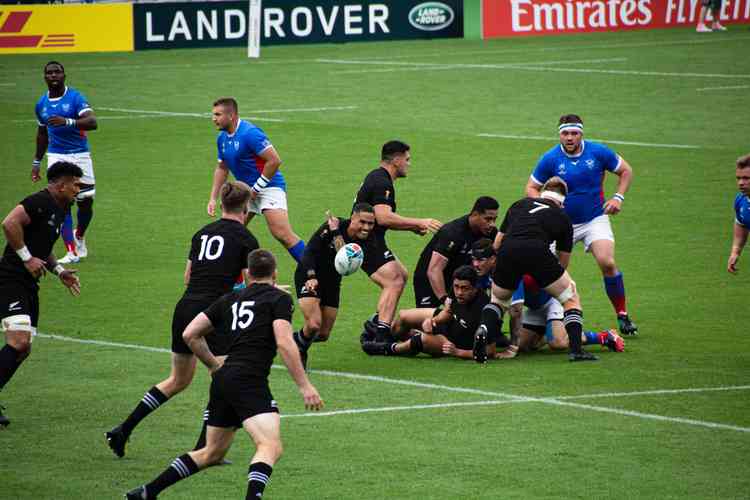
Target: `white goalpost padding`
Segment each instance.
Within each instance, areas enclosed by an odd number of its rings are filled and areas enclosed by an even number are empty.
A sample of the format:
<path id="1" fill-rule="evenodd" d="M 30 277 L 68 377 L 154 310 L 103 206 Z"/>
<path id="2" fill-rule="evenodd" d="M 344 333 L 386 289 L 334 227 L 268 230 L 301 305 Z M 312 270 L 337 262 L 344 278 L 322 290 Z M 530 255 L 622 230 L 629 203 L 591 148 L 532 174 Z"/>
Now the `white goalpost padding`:
<path id="1" fill-rule="evenodd" d="M 261 31 L 262 0 L 249 0 L 248 15 L 248 58 L 260 58 L 260 53 Z"/>

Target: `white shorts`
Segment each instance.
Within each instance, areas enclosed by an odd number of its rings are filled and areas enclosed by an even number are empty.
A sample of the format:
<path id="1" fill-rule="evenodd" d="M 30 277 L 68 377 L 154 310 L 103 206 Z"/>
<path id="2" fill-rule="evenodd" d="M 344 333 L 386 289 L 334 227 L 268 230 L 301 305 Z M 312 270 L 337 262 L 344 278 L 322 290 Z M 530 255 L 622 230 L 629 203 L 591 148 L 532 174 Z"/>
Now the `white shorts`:
<path id="1" fill-rule="evenodd" d="M 74 153 L 68 154 L 48 153 L 47 154 L 47 168 L 48 168 L 58 161 L 63 161 L 75 164 L 81 168 L 83 172 L 82 183 L 91 185 L 95 185 L 95 180 L 92 160 L 90 152 Z M 86 197 L 90 197 L 94 195 L 93 189 L 86 192 Z"/>
<path id="2" fill-rule="evenodd" d="M 287 212 L 287 202 L 286 193 L 282 188 L 274 187 L 270 187 L 262 190 L 250 205 L 250 211 L 256 214 L 262 214 L 263 211 L 269 209 L 281 209 Z"/>
<path id="3" fill-rule="evenodd" d="M 583 241 L 585 250 L 588 253 L 591 245 L 595 241 L 604 240 L 615 241 L 608 215 L 601 215 L 586 223 L 578 224 L 573 224 L 574 233 L 573 240 L 574 246 L 578 241 Z"/>
<path id="4" fill-rule="evenodd" d="M 555 298 L 550 298 L 541 308 L 533 310 L 528 308 L 524 308 L 522 316 L 522 324 L 526 324 L 536 326 L 546 326 L 547 322 L 557 320 L 562 320 L 564 315 L 563 306 Z"/>

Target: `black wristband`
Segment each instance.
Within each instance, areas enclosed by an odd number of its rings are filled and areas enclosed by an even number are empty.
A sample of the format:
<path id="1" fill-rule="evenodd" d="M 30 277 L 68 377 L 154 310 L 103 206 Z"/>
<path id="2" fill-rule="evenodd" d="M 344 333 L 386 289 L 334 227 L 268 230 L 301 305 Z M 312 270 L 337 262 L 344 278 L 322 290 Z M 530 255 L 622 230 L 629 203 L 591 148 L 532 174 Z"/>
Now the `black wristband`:
<path id="1" fill-rule="evenodd" d="M 449 297 L 450 296 L 446 294 L 439 298 L 439 302 L 443 305 L 447 302 L 446 301 Z"/>

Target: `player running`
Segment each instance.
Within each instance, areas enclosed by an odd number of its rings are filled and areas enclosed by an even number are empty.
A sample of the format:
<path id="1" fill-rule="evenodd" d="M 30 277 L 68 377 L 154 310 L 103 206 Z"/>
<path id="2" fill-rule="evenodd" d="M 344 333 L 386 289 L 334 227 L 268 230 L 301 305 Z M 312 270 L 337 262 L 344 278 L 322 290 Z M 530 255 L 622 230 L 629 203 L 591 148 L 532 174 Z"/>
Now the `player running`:
<path id="1" fill-rule="evenodd" d="M 232 97 L 217 99 L 213 104 L 212 119 L 220 133 L 217 138 L 218 164 L 214 172 L 213 182 L 207 206 L 207 213 L 213 217 L 216 209 L 216 201 L 221 187 L 226 181 L 230 171 L 234 177 L 252 187 L 249 221 L 257 214 L 262 214 L 265 218 L 271 233 L 287 250 L 298 263 L 304 251 L 305 244 L 294 232 L 289 221 L 285 180 L 280 170 L 281 160 L 275 148 L 262 130 L 253 124 L 239 118 L 237 101 Z"/>
<path id="2" fill-rule="evenodd" d="M 80 284 L 74 270 L 64 269 L 52 252 L 61 230 L 67 209 L 79 193 L 82 170 L 75 164 L 58 161 L 47 170 L 48 187 L 24 199 L 3 219 L 2 226 L 7 245 L 0 260 L 0 330 L 5 333 L 5 344 L 0 351 L 0 389 L 1 391 L 31 352 L 32 336 L 36 334 L 39 316 L 39 280 L 48 270 L 56 275 L 74 296 L 80 294 Z M 10 420 L 0 412 L 0 427 L 8 427 Z"/>
<path id="3" fill-rule="evenodd" d="M 493 301 L 501 306 L 503 313 L 509 309 L 513 292 L 525 274 L 531 275 L 539 286 L 560 302 L 564 309 L 563 320 L 569 340 L 569 361 L 588 361 L 598 359 L 581 348 L 582 311 L 575 284 L 565 269 L 569 263 L 573 242 L 573 228 L 569 217 L 562 209 L 567 193 L 567 186 L 564 180 L 555 176 L 545 181 L 539 198 L 525 198 L 514 203 L 507 211 L 497 238 L 499 247 L 492 288 Z M 550 245 L 555 242 L 558 258 L 550 250 Z"/>
<path id="4" fill-rule="evenodd" d="M 750 232 L 750 153 L 738 159 L 736 163 L 736 177 L 738 189 L 740 192 L 736 195 L 734 204 L 735 214 L 735 220 L 732 246 L 727 266 L 728 272 L 734 274 L 738 271 L 736 264 L 748 239 L 748 235 Z"/>
<path id="5" fill-rule="evenodd" d="M 125 420 L 106 434 L 108 445 L 119 458 L 124 456 L 126 443 L 136 426 L 146 417 L 190 385 L 195 374 L 196 358 L 183 339 L 182 334 L 188 324 L 222 295 L 231 291 L 238 275 L 245 275 L 248 255 L 259 246 L 256 239 L 245 226 L 249 211 L 250 189 L 244 182 L 227 182 L 221 189 L 222 218 L 207 225 L 194 234 L 184 274 L 186 289 L 182 297 L 175 307 L 172 323 L 172 354 L 170 375 L 150 389 Z M 223 331 L 210 334 L 206 339 L 214 353 L 220 357 L 226 354 L 233 339 Z M 202 447 L 205 442 L 205 417 L 204 426 L 196 448 Z"/>
<path id="6" fill-rule="evenodd" d="M 299 349 L 303 364 L 306 368 L 309 347 L 316 341 L 327 341 L 335 323 L 339 307 L 342 276 L 335 269 L 334 262 L 337 251 L 348 243 L 357 243 L 362 247 L 364 256 L 363 266 L 370 266 L 370 259 L 377 258 L 376 243 L 374 237 L 375 216 L 373 207 L 365 203 L 357 203 L 353 208 L 351 218 L 341 220 L 327 213 L 327 220 L 309 239 L 302 258 L 296 269 L 294 277 L 299 305 L 304 317 L 304 326 L 294 333 L 294 339 Z"/>
<path id="7" fill-rule="evenodd" d="M 37 182 L 41 179 L 40 170 L 41 161 L 46 151 L 48 168 L 58 162 L 68 162 L 79 166 L 83 172 L 80 191 L 76 198 L 78 207 L 77 218 L 78 223 L 74 234 L 72 216 L 70 207 L 66 207 L 66 215 L 62 230 L 62 235 L 67 251 L 66 255 L 58 261 L 63 264 L 75 263 L 89 255 L 85 240 L 85 233 L 93 217 L 93 206 L 95 191 L 95 180 L 91 155 L 86 132 L 97 129 L 98 125 L 94 112 L 85 96 L 75 89 L 65 85 L 66 74 L 63 65 L 56 61 L 51 61 L 44 66 L 44 78 L 49 90 L 36 102 L 35 111 L 38 124 L 36 140 L 36 148 L 32 165 L 31 177 L 33 182 Z"/>
<path id="8" fill-rule="evenodd" d="M 615 262 L 615 244 L 609 216 L 619 214 L 633 177 L 633 169 L 623 158 L 604 145 L 583 139 L 583 121 L 578 115 L 571 114 L 560 117 L 558 126 L 560 143 L 542 156 L 527 183 L 526 194 L 532 198 L 539 198 L 541 185 L 555 175 L 565 180 L 569 190 L 564 209 L 571 219 L 574 230 L 573 244 L 582 240 L 586 252 L 591 252 L 602 272 L 606 292 L 616 313 L 620 330 L 623 335 L 637 335 L 638 329 L 628 316 L 623 276 Z M 619 177 L 617 191 L 610 199 L 605 201 L 603 189 L 605 173 L 610 171 Z"/>
<path id="9" fill-rule="evenodd" d="M 415 293 L 416 308 L 425 307 L 434 308 L 444 303 L 448 295 L 448 289 L 453 273 L 459 266 L 471 264 L 471 249 L 474 242 L 482 238 L 494 238 L 497 232 L 495 225 L 498 214 L 499 204 L 494 198 L 483 196 L 476 200 L 470 213 L 443 225 L 430 241 L 421 254 L 414 272 L 413 282 Z"/>
<path id="10" fill-rule="evenodd" d="M 368 173 L 356 195 L 355 203 L 366 203 L 373 206 L 376 220 L 375 233 L 375 246 L 372 251 L 377 254 L 361 267 L 381 289 L 375 318 L 366 322 L 366 330 L 374 334 L 376 340 L 383 341 L 389 334 L 398 303 L 408 278 L 407 270 L 388 248 L 385 237 L 387 230 L 408 230 L 420 235 L 438 231 L 443 224 L 437 219 L 404 217 L 396 213 L 396 197 L 394 181 L 407 176 L 411 161 L 410 145 L 394 139 L 384 144 L 381 150 L 381 161 L 379 167 Z"/>
<path id="11" fill-rule="evenodd" d="M 290 375 L 298 387 L 308 410 L 319 410 L 323 405 L 317 390 L 309 381 L 302 366 L 292 336 L 292 320 L 293 302 L 289 295 L 275 287 L 276 261 L 269 251 L 255 249 L 248 258 L 248 285 L 246 289 L 225 295 L 196 317 L 186 328 L 183 337 L 195 354 L 208 368 L 212 375 L 210 393 L 207 441 L 205 447 L 182 455 L 150 483 L 131 490 L 124 496 L 130 500 L 154 500 L 164 489 L 210 466 L 221 463 L 232 443 L 236 429 L 243 427 L 257 446 L 248 468 L 246 500 L 261 498 L 275 465 L 282 453 L 279 410 L 268 385 L 268 377 L 272 362 L 278 349 Z M 235 338 L 224 361 L 213 354 L 204 338 L 212 332 L 226 330 Z"/>

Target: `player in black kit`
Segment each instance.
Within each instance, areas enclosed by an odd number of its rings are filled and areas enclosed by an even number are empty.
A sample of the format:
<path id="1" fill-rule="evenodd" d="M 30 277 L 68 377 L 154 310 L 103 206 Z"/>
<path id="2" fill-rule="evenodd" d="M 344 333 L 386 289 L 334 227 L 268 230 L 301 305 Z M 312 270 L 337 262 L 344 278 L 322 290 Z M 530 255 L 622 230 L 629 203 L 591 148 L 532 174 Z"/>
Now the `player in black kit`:
<path id="1" fill-rule="evenodd" d="M 448 296 L 448 288 L 453 273 L 459 266 L 472 264 L 471 249 L 475 241 L 484 238 L 495 238 L 497 231 L 495 225 L 498 214 L 499 204 L 494 198 L 483 196 L 476 200 L 470 213 L 445 224 L 434 236 L 422 252 L 414 273 L 413 283 L 415 292 L 416 307 L 434 308 L 443 303 Z"/>
<path id="2" fill-rule="evenodd" d="M 238 276 L 245 273 L 249 253 L 259 247 L 257 240 L 245 226 L 249 212 L 250 188 L 244 182 L 226 182 L 221 189 L 222 218 L 207 225 L 193 235 L 185 273 L 186 290 L 175 308 L 172 321 L 171 372 L 168 377 L 147 391 L 140 402 L 125 420 L 106 434 L 108 445 L 118 457 L 124 456 L 126 443 L 135 427 L 148 415 L 189 386 L 195 374 L 196 358 L 181 337 L 184 329 L 195 317 L 222 295 L 231 291 Z M 225 332 L 217 332 L 207 337 L 213 353 L 225 355 L 231 339 Z M 204 441 L 205 421 L 204 417 L 204 429 L 196 446 L 200 447 Z"/>
<path id="3" fill-rule="evenodd" d="M 365 352 L 372 355 L 415 355 L 422 352 L 435 356 L 453 356 L 464 359 L 473 359 L 482 362 L 495 357 L 495 349 L 499 334 L 498 306 L 490 303 L 489 296 L 477 287 L 479 277 L 475 269 L 468 265 L 463 265 L 454 271 L 451 282 L 452 286 L 451 293 L 445 303 L 437 308 L 419 308 L 401 311 L 393 329 L 393 336 L 403 340 L 399 342 L 385 342 L 363 341 L 361 346 Z M 475 336 L 479 330 L 484 337 L 483 353 L 474 352 Z"/>
<path id="4" fill-rule="evenodd" d="M 387 246 L 385 236 L 386 230 L 407 230 L 422 235 L 439 230 L 442 225 L 438 220 L 404 217 L 396 213 L 395 188 L 393 183 L 395 179 L 407 176 L 411 159 L 410 146 L 400 141 L 394 140 L 384 144 L 381 151 L 381 161 L 379 167 L 371 171 L 365 178 L 357 194 L 355 203 L 368 203 L 374 207 L 376 222 L 374 233 L 376 238 L 376 254 L 363 269 L 382 290 L 377 304 L 377 319 L 371 326 L 378 340 L 383 340 L 390 330 L 399 300 L 408 279 L 407 270 L 396 258 Z"/>
<path id="5" fill-rule="evenodd" d="M 36 332 L 39 316 L 38 284 L 39 278 L 45 275 L 47 270 L 58 276 L 74 296 L 80 294 L 80 284 L 74 270 L 67 270 L 60 265 L 52 252 L 55 243 L 59 236 L 66 212 L 80 191 L 80 179 L 83 173 L 79 166 L 65 162 L 56 162 L 47 171 L 48 187 L 24 199 L 3 219 L 2 226 L 7 243 L 0 261 L 0 330 L 5 332 L 5 345 L 0 351 L 0 391 L 7 384 L 23 361 L 30 355 L 32 338 Z M 0 406 L 0 427 L 7 427 L 11 422 L 2 412 Z"/>
<path id="6" fill-rule="evenodd" d="M 569 263 L 573 237 L 573 229 L 570 219 L 562 209 L 567 190 L 566 182 L 558 177 L 551 177 L 542 188 L 540 198 L 525 198 L 514 203 L 507 211 L 497 237 L 499 247 L 496 266 L 493 276 L 493 301 L 499 304 L 505 312 L 509 309 L 512 295 L 524 274 L 530 274 L 539 285 L 562 304 L 564 309 L 564 323 L 570 346 L 570 361 L 582 361 L 597 360 L 595 356 L 583 350 L 581 346 L 582 320 L 581 307 L 575 284 L 566 270 Z M 555 241 L 557 257 L 550 251 L 550 246 Z"/>
<path id="7" fill-rule="evenodd" d="M 375 221 L 373 206 L 365 203 L 358 203 L 353 208 L 351 218 L 340 220 L 327 212 L 327 221 L 309 238 L 304 253 L 295 273 L 295 286 L 300 308 L 304 316 L 304 326 L 294 333 L 294 339 L 299 348 L 303 366 L 306 366 L 308 351 L 313 341 L 327 341 L 336 320 L 338 311 L 342 276 L 335 270 L 334 261 L 337 251 L 346 244 L 354 242 L 362 246 L 364 257 L 363 266 L 370 266 L 370 260 L 379 257 L 373 232 Z"/>
<path id="8" fill-rule="evenodd" d="M 272 254 L 265 250 L 254 250 L 248 258 L 248 285 L 246 289 L 224 295 L 190 323 L 182 336 L 195 354 L 209 369 L 213 378 L 210 390 L 207 442 L 204 448 L 181 455 L 152 482 L 128 492 L 126 498 L 132 500 L 147 500 L 156 498 L 159 493 L 176 482 L 212 465 L 219 464 L 230 448 L 236 429 L 242 426 L 255 442 L 256 450 L 250 462 L 246 500 L 255 500 L 261 498 L 275 463 L 280 457 L 282 449 L 279 410 L 268 386 L 268 376 L 277 348 L 291 376 L 302 394 L 306 409 L 318 410 L 324 405 L 317 391 L 309 381 L 301 364 L 297 348 L 292 338 L 292 319 L 293 305 L 291 296 L 275 287 L 276 263 Z M 224 329 L 232 331 L 232 342 L 225 361 L 213 355 L 204 337 L 214 330 L 219 331 Z"/>

